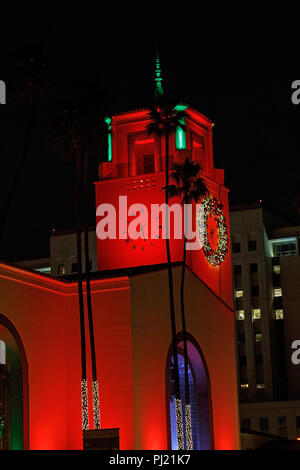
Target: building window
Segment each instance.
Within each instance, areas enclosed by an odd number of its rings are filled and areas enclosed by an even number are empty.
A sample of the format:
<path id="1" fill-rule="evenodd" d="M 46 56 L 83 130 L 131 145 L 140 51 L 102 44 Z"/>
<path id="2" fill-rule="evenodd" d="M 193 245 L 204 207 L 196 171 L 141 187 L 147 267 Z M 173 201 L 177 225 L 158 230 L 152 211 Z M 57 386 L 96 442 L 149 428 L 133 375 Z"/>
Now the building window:
<path id="1" fill-rule="evenodd" d="M 287 423 L 286 416 L 278 416 L 277 418 L 278 434 L 283 437 L 286 437 L 287 433 Z"/>
<path id="2" fill-rule="evenodd" d="M 248 389 L 249 388 L 249 384 L 244 382 L 242 382 L 240 386 L 242 390 L 243 389 Z"/>
<path id="3" fill-rule="evenodd" d="M 238 334 L 238 342 L 241 343 L 245 343 L 245 332 L 242 332 Z"/>
<path id="4" fill-rule="evenodd" d="M 192 147 L 193 156 L 193 160 L 198 162 L 203 169 L 205 165 L 205 144 L 204 137 L 196 134 L 192 132 L 191 134 L 192 142 L 191 149 Z"/>
<path id="5" fill-rule="evenodd" d="M 72 273 L 76 273 L 78 270 L 78 263 L 76 262 L 77 263 L 72 263 L 71 270 Z"/>
<path id="6" fill-rule="evenodd" d="M 210 409 L 210 400 L 209 379 L 206 366 L 200 348 L 197 343 L 192 342 L 187 340 L 188 366 L 188 383 L 190 394 L 191 418 L 192 437 L 194 450 L 207 450 L 211 449 L 211 432 Z M 168 365 L 168 378 L 169 394 L 167 404 L 170 434 L 171 449 L 178 450 L 176 422 L 176 405 L 174 365 L 173 356 L 169 356 Z M 185 422 L 185 368 L 183 352 L 183 341 L 179 341 L 177 350 L 180 396 L 182 402 L 183 416 L 183 422 Z M 183 443 L 186 449 L 186 436 Z"/>
<path id="7" fill-rule="evenodd" d="M 256 251 L 256 241 L 254 240 L 249 240 L 248 243 L 248 251 Z"/>
<path id="8" fill-rule="evenodd" d="M 154 143 L 154 139 L 150 137 L 145 133 L 141 134 L 135 135 L 129 137 L 129 171 L 130 175 L 140 175 L 155 172 Z"/>
<path id="9" fill-rule="evenodd" d="M 265 389 L 265 384 L 264 383 L 260 383 L 256 385 L 256 387 L 258 390 Z"/>
<path id="10" fill-rule="evenodd" d="M 256 333 L 255 336 L 255 342 L 258 343 L 262 341 L 262 333 Z"/>
<path id="11" fill-rule="evenodd" d="M 252 274 L 257 273 L 258 269 L 258 267 L 257 263 L 250 263 L 250 273 Z"/>
<path id="12" fill-rule="evenodd" d="M 273 243 L 273 256 L 275 257 L 284 256 L 295 255 L 296 253 L 296 242 L 292 242 L 288 241 L 289 242 Z"/>
<path id="13" fill-rule="evenodd" d="M 274 297 L 273 302 L 274 309 L 277 310 L 283 309 L 283 305 L 282 296 L 278 297 Z"/>
<path id="14" fill-rule="evenodd" d="M 273 274 L 273 286 L 274 290 L 276 288 L 280 288 L 281 284 L 281 278 L 280 274 Z"/>
<path id="15" fill-rule="evenodd" d="M 66 274 L 66 269 L 64 264 L 60 264 L 59 266 L 58 264 L 58 275 L 62 275 Z"/>
<path id="16" fill-rule="evenodd" d="M 262 365 L 263 363 L 263 356 L 261 355 L 257 355 L 255 358 L 256 365 Z M 258 386 L 257 388 L 259 388 Z"/>
<path id="17" fill-rule="evenodd" d="M 276 275 L 280 274 L 280 265 L 275 265 L 274 264 L 273 269 L 274 274 L 278 274 Z"/>
<path id="18" fill-rule="evenodd" d="M 252 297 L 256 297 L 259 296 L 259 286 L 257 285 L 253 286 L 251 286 L 251 295 Z"/>
<path id="19" fill-rule="evenodd" d="M 155 171 L 155 165 L 154 154 L 146 154 L 148 155 L 144 155 L 144 169 L 143 173 L 147 174 L 148 173 L 154 173 Z"/>
<path id="20" fill-rule="evenodd" d="M 268 431 L 269 429 L 269 421 L 268 417 L 262 417 L 259 419 L 260 423 L 260 430 L 263 431 Z"/>
<path id="21" fill-rule="evenodd" d="M 242 420 L 241 418 L 241 429 L 244 430 L 250 430 L 251 428 L 251 419 L 247 418 L 243 418 Z"/>
<path id="22" fill-rule="evenodd" d="M 237 319 L 240 320 L 245 320 L 245 311 L 243 310 L 239 310 L 237 314 Z"/>
<path id="23" fill-rule="evenodd" d="M 242 271 L 242 266 L 240 265 L 234 265 L 234 273 L 235 277 L 237 275 L 241 275 Z"/>
<path id="24" fill-rule="evenodd" d="M 232 249 L 233 253 L 240 253 L 241 249 L 240 248 L 240 242 L 233 242 L 232 245 Z"/>
<path id="25" fill-rule="evenodd" d="M 243 367 L 247 365 L 247 358 L 244 354 L 243 356 L 240 356 L 239 359 L 239 363 L 240 367 Z"/>
<path id="26" fill-rule="evenodd" d="M 276 309 L 275 312 L 275 316 L 276 320 L 283 320 L 283 309 Z"/>
<path id="27" fill-rule="evenodd" d="M 4 341 L 2 340 L 0 340 L 0 366 L 2 366 L 6 364 L 6 345 Z"/>
<path id="28" fill-rule="evenodd" d="M 240 298 L 243 297 L 244 292 L 242 291 L 244 290 L 236 290 L 235 294 L 236 296 L 236 298 Z"/>
<path id="29" fill-rule="evenodd" d="M 253 320 L 257 320 L 261 318 L 261 309 L 259 308 L 255 309 L 253 309 Z"/>
<path id="30" fill-rule="evenodd" d="M 281 297 L 282 295 L 282 289 L 280 288 L 274 288 L 274 297 Z"/>

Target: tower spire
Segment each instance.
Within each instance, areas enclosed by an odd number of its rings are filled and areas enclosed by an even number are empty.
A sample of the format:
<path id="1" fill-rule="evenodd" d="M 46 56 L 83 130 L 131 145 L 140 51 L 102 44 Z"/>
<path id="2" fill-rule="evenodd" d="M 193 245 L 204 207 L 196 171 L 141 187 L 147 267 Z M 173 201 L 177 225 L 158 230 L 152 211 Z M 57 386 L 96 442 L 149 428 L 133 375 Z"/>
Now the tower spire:
<path id="1" fill-rule="evenodd" d="M 160 97 L 164 95 L 164 91 L 162 87 L 162 73 L 160 65 L 160 59 L 158 53 L 158 51 L 156 56 L 155 75 L 155 80 L 156 84 L 155 91 L 155 97 Z"/>

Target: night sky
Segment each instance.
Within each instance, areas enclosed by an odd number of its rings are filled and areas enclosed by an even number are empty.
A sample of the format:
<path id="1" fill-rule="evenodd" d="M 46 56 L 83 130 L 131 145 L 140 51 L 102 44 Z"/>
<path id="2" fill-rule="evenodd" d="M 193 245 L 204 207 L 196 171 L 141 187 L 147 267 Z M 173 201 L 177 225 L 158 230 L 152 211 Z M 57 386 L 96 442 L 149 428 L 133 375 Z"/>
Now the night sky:
<path id="1" fill-rule="evenodd" d="M 264 206 L 286 217 L 294 223 L 300 223 L 292 201 L 299 191 L 300 107 L 291 103 L 291 83 L 300 78 L 300 62 L 297 11 L 281 7 L 277 9 L 242 9 L 233 4 L 220 7 L 212 2 L 210 6 L 201 7 L 201 2 L 187 3 L 186 7 L 172 4 L 168 12 L 157 4 L 137 9 L 128 5 L 118 8 L 95 8 L 94 4 L 57 10 L 52 3 L 46 9 L 47 1 L 41 10 L 28 6 L 24 9 L 1 6 L 0 31 L 0 80 L 11 76 L 12 58 L 20 48 L 39 46 L 43 52 L 52 80 L 63 90 L 71 89 L 77 80 L 97 82 L 112 112 L 124 111 L 148 105 L 153 94 L 154 61 L 157 47 L 161 58 L 165 90 L 168 95 L 184 100 L 214 121 L 214 151 L 215 167 L 225 168 L 226 184 L 230 191 L 230 202 L 235 205 L 256 202 L 262 198 Z M 38 121 L 32 141 L 30 155 L 23 171 L 11 206 L 1 249 L 2 258 L 10 261 L 49 256 L 49 238 L 52 228 L 63 229 L 75 227 L 74 166 L 49 146 L 48 131 L 54 120 L 55 99 L 44 96 L 38 104 Z M 0 108 L 0 150 L 1 194 L 0 211 L 4 207 L 24 146 L 27 124 L 27 109 L 23 101 L 12 100 Z M 100 149 L 91 158 L 90 183 L 97 178 L 97 164 L 106 157 L 104 151 Z M 95 224 L 93 207 L 91 213 L 91 224 Z"/>

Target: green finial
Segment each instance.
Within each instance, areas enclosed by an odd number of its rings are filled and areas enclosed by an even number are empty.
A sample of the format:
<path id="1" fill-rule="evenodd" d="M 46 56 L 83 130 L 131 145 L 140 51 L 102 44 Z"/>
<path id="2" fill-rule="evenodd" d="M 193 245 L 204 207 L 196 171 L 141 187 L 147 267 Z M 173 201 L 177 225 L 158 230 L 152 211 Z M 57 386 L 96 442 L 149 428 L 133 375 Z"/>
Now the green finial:
<path id="1" fill-rule="evenodd" d="M 162 86 L 162 72 L 160 66 L 160 61 L 158 53 L 156 57 L 155 77 L 156 86 L 155 91 L 155 97 L 163 96 L 164 94 L 164 92 Z"/>

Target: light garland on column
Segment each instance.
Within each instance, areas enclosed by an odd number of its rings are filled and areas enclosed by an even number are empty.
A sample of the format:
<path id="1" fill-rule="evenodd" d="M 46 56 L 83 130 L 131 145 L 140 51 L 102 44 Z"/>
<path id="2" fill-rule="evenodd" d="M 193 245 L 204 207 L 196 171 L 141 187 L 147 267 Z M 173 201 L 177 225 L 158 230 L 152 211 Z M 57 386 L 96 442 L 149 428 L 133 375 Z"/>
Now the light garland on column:
<path id="1" fill-rule="evenodd" d="M 5 420 L 4 415 L 3 417 L 0 413 L 0 440 L 1 440 L 4 433 L 5 425 Z"/>
<path id="2" fill-rule="evenodd" d="M 82 412 L 82 429 L 84 430 L 88 430 L 89 428 L 88 406 L 88 394 L 87 383 L 87 379 L 83 379 L 81 382 L 81 392 Z"/>
<path id="3" fill-rule="evenodd" d="M 94 428 L 96 429 L 100 429 L 100 415 L 99 396 L 99 392 L 98 381 L 96 380 L 92 382 L 93 405 Z"/>
<path id="4" fill-rule="evenodd" d="M 185 410 L 186 430 L 186 436 L 187 446 L 187 450 L 193 450 L 192 428 L 191 421 L 191 405 L 189 404 L 185 406 Z"/>
<path id="5" fill-rule="evenodd" d="M 183 423 L 182 406 L 181 399 L 179 399 L 175 398 L 175 403 L 176 419 L 177 439 L 178 446 L 178 450 L 184 450 L 184 442 Z"/>

